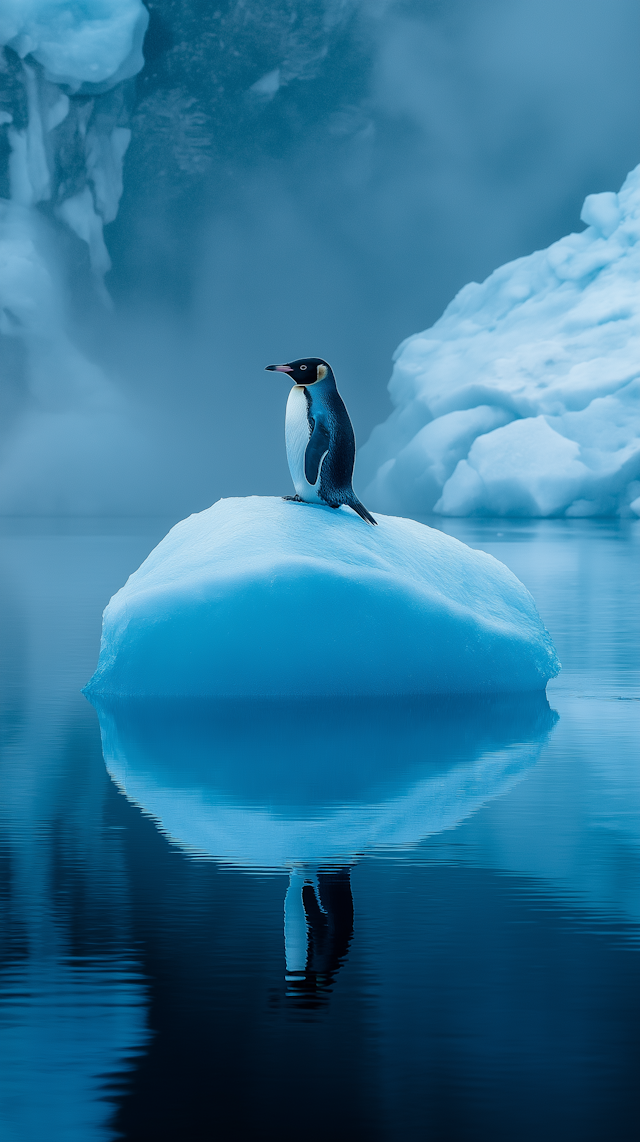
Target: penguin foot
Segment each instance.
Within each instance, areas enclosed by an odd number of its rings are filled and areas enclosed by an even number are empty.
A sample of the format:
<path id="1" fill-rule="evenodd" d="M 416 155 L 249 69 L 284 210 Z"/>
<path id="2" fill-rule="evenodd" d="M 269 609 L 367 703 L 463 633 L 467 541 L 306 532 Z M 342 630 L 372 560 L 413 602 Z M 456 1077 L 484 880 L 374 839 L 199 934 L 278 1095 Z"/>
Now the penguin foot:
<path id="1" fill-rule="evenodd" d="M 297 494 L 293 496 L 285 496 L 281 497 L 283 501 L 305 503 L 305 501 Z"/>

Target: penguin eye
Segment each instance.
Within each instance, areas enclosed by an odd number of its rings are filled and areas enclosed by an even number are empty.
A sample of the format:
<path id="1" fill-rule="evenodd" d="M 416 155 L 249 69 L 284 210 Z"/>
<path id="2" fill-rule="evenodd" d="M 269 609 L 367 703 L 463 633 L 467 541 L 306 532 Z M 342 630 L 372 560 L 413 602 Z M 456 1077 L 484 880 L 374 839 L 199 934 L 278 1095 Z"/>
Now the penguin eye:
<path id="1" fill-rule="evenodd" d="M 307 366 L 303 364 L 300 366 L 300 370 L 303 371 L 307 369 Z"/>

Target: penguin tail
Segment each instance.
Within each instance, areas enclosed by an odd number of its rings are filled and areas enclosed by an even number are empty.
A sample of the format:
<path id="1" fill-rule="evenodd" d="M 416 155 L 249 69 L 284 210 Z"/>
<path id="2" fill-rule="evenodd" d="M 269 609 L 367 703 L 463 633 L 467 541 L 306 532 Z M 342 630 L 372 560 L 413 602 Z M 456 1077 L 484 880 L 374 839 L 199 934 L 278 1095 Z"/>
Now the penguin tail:
<path id="1" fill-rule="evenodd" d="M 354 494 L 347 502 L 350 507 L 366 522 L 377 527 L 377 522 L 364 506 L 357 498 Z"/>

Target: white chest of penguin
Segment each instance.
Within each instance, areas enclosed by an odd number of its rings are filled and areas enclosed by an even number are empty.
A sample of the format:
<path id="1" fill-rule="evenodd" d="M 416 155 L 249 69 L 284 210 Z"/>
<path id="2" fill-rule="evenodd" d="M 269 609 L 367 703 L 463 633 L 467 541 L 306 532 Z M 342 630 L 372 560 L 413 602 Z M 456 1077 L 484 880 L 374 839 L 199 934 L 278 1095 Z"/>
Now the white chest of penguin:
<path id="1" fill-rule="evenodd" d="M 285 438 L 288 463 L 292 479 L 296 492 L 304 501 L 322 503 L 319 495 L 321 464 L 316 485 L 310 485 L 306 478 L 304 465 L 306 449 L 310 438 L 310 426 L 308 417 L 306 392 L 303 387 L 295 386 L 291 389 L 287 402 L 285 422 Z"/>

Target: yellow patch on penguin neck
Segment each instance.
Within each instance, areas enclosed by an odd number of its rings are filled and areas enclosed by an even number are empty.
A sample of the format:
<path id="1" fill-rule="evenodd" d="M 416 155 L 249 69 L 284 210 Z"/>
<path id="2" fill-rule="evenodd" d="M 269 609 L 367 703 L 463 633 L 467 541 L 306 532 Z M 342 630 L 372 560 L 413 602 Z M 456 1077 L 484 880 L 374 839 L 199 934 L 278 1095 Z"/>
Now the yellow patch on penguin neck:
<path id="1" fill-rule="evenodd" d="M 317 366 L 317 376 L 316 378 L 318 382 L 323 379 L 327 375 L 328 369 L 326 365 L 322 364 Z"/>

